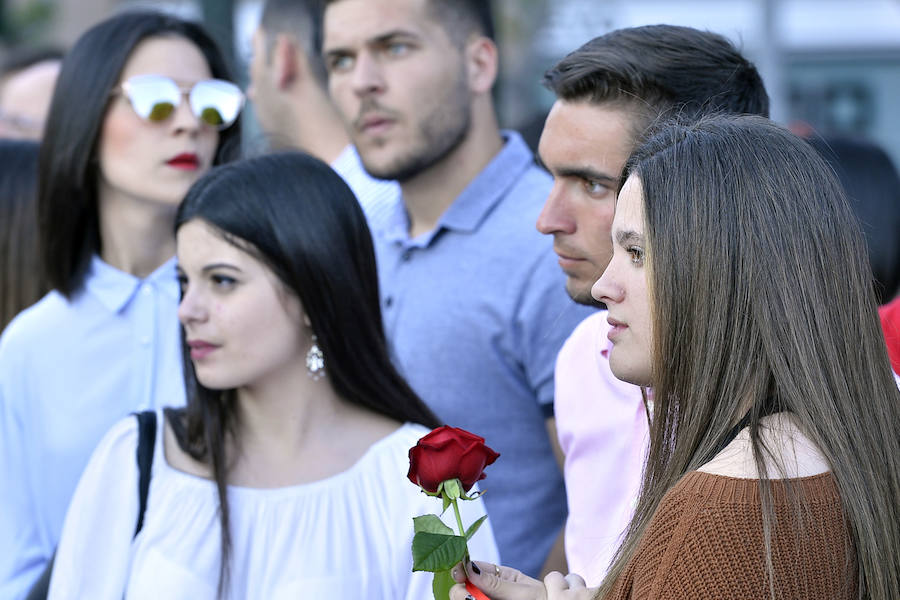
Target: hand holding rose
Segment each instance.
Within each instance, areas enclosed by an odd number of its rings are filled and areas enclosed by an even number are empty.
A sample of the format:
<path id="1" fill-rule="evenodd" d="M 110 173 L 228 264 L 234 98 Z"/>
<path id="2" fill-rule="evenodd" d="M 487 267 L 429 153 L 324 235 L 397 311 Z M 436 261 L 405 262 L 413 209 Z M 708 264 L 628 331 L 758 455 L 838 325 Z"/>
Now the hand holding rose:
<path id="1" fill-rule="evenodd" d="M 461 562 L 452 569 L 451 574 L 457 584 L 451 589 L 450 600 L 472 600 L 465 584 L 467 580 L 483 592 L 492 600 L 595 600 L 597 588 L 587 588 L 583 579 L 577 573 L 564 576 L 558 572 L 550 572 L 542 582 L 527 576 L 512 568 L 473 561 L 464 566 Z"/>
<path id="2" fill-rule="evenodd" d="M 467 542 L 475 533 L 487 516 L 483 516 L 466 529 L 462 523 L 457 500 L 472 500 L 481 494 L 467 495 L 476 482 L 485 478 L 484 469 L 500 456 L 485 444 L 484 439 L 461 429 L 443 426 L 422 437 L 409 452 L 410 468 L 407 476 L 411 482 L 421 487 L 426 494 L 442 498 L 444 512 L 452 505 L 459 530 L 459 536 L 436 515 L 424 515 L 413 518 L 415 535 L 412 542 L 413 570 L 434 572 L 433 595 L 438 600 L 447 599 L 453 582 L 449 571 L 453 565 L 468 558 Z M 472 593 L 481 600 L 487 599 L 474 588 Z"/>
<path id="3" fill-rule="evenodd" d="M 409 452 L 410 464 L 408 479 L 430 495 L 443 498 L 444 510 L 453 505 L 460 535 L 456 535 L 434 514 L 414 518 L 416 533 L 413 542 L 414 570 L 435 571 L 434 598 L 449 598 L 453 600 L 469 600 L 489 598 L 495 600 L 593 600 L 597 590 L 586 588 L 584 580 L 576 574 L 564 576 L 556 571 L 548 574 L 542 583 L 508 567 L 469 561 L 466 543 L 483 521 L 484 516 L 466 530 L 459 515 L 457 499 L 471 499 L 466 495 L 476 482 L 485 478 L 484 468 L 494 462 L 500 455 L 485 445 L 485 439 L 461 429 L 445 426 L 436 429 L 420 439 Z"/>

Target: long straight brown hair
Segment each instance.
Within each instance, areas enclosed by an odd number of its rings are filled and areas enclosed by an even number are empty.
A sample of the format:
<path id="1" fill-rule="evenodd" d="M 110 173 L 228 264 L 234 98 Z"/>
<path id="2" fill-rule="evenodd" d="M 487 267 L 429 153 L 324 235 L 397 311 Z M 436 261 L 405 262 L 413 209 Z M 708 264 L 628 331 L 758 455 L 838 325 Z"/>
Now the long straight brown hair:
<path id="1" fill-rule="evenodd" d="M 625 570 L 663 497 L 684 475 L 711 459 L 719 442 L 749 409 L 751 447 L 759 473 L 766 563 L 770 595 L 774 598 L 771 538 L 775 527 L 771 479 L 783 479 L 783 473 L 767 473 L 763 456 L 773 456 L 760 440 L 760 423 L 767 397 L 772 396 L 825 455 L 837 484 L 857 563 L 848 566 L 848 581 L 858 581 L 859 599 L 892 600 L 900 587 L 900 445 L 896 428 L 900 420 L 900 395 L 892 375 L 877 315 L 865 247 L 855 218 L 833 173 L 807 143 L 762 117 L 711 116 L 690 124 L 666 124 L 631 155 L 622 177 L 637 176 L 642 183 L 654 328 L 652 381 L 654 397 L 649 450 L 639 503 L 598 597 L 605 597 Z M 797 487 L 788 488 L 801 524 L 804 502 Z"/>

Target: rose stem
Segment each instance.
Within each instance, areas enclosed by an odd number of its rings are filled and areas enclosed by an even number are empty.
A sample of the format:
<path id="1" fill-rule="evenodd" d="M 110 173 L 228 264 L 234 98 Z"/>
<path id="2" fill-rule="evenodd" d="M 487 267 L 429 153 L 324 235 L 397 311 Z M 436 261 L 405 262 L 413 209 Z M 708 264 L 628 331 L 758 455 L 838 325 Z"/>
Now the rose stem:
<path id="1" fill-rule="evenodd" d="M 459 527 L 460 535 L 465 538 L 465 529 L 462 522 L 460 513 L 458 508 L 457 499 L 455 498 L 451 500 L 454 511 L 458 527 Z"/>

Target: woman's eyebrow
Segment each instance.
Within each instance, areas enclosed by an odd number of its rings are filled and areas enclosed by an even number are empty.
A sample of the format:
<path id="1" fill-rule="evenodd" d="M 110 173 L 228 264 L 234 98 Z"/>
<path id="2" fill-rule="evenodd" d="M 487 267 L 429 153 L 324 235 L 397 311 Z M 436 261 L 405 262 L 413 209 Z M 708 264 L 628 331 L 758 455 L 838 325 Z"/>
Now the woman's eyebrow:
<path id="1" fill-rule="evenodd" d="M 624 245 L 635 243 L 641 244 L 644 240 L 643 235 L 633 230 L 622 230 L 616 232 L 615 238 L 617 243 Z"/>
<path id="2" fill-rule="evenodd" d="M 241 272 L 241 269 L 239 267 L 226 263 L 215 263 L 204 266 L 201 271 L 204 273 L 217 269 L 227 269 L 232 270 L 237 272 Z"/>

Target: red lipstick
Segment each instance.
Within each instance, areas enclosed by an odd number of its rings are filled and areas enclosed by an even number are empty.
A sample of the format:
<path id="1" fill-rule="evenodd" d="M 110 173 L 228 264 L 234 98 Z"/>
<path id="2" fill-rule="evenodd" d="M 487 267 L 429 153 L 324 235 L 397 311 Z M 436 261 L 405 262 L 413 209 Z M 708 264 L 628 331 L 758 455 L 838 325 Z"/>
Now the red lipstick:
<path id="1" fill-rule="evenodd" d="M 199 157 L 193 153 L 181 153 L 167 161 L 168 165 L 178 169 L 191 170 L 197 170 L 200 165 Z"/>

